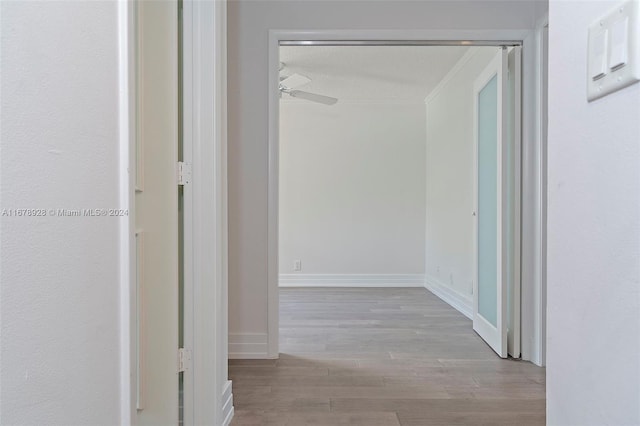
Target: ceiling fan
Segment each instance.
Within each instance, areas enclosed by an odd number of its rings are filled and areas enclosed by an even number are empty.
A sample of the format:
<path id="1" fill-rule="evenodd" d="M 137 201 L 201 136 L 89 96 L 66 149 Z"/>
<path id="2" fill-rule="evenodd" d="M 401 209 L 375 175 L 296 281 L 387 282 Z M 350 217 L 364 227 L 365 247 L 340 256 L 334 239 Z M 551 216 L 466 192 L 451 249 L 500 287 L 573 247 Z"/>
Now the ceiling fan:
<path id="1" fill-rule="evenodd" d="M 339 99 L 331 97 L 304 91 L 298 90 L 295 88 L 310 83 L 311 79 L 305 76 L 295 73 L 288 76 L 280 76 L 279 88 L 280 92 L 287 94 L 292 97 L 303 99 L 313 102 L 320 103 L 326 105 L 335 105 Z M 285 63 L 280 63 L 280 71 L 282 72 Z"/>

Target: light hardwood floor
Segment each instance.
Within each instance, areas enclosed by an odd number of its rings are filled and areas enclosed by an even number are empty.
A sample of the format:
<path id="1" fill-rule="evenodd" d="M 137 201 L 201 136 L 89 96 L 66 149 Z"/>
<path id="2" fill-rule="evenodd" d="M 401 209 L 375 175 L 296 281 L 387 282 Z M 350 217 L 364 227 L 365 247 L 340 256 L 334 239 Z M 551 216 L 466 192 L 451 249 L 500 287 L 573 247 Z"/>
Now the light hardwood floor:
<path id="1" fill-rule="evenodd" d="M 280 289 L 280 360 L 231 360 L 229 371 L 233 385 L 235 416 L 231 426 L 262 425 L 302 426 L 307 425 L 417 426 L 440 425 L 545 425 L 545 370 L 527 362 L 501 359 L 471 330 L 472 322 L 425 289 L 336 288 L 291 289 Z"/>

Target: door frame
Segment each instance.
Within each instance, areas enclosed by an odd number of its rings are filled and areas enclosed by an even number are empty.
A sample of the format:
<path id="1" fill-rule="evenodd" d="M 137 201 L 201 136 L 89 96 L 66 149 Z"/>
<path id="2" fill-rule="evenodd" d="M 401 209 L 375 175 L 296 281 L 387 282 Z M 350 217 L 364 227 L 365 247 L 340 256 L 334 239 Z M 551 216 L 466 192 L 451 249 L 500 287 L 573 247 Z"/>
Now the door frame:
<path id="1" fill-rule="evenodd" d="M 184 347 L 191 352 L 191 358 L 185 369 L 184 382 L 184 425 L 229 425 L 234 413 L 231 381 L 228 380 L 228 280 L 227 191 L 227 65 L 226 54 L 227 50 L 226 1 L 182 0 L 183 55 L 183 162 L 192 164 L 191 182 L 184 186 Z"/>
<path id="2" fill-rule="evenodd" d="M 135 424 L 137 403 L 138 382 L 136 336 L 137 331 L 136 327 L 137 303 L 136 287 L 137 273 L 135 266 L 136 259 L 135 194 L 137 168 L 135 163 L 136 155 L 137 131 L 136 125 L 137 119 L 137 36 L 136 7 L 134 3 L 120 1 L 118 5 L 118 17 L 119 107 L 119 207 L 129 212 L 128 216 L 121 216 L 119 237 L 120 249 L 120 370 L 120 423 L 124 426 Z"/>
<path id="3" fill-rule="evenodd" d="M 548 58 L 548 42 L 549 18 L 548 13 L 539 19 L 535 27 L 536 58 L 535 63 L 535 115 L 536 119 L 534 132 L 538 141 L 537 149 L 535 153 L 535 174 L 537 181 L 535 196 L 541 208 L 541 214 L 539 220 L 539 226 L 536 230 L 539 243 L 535 255 L 540 265 L 540 274 L 537 278 L 539 285 L 535 287 L 534 302 L 534 315 L 540 320 L 532 337 L 535 342 L 534 348 L 536 349 L 534 356 L 537 365 L 546 366 L 546 336 L 547 288 L 546 272 L 547 258 L 547 124 Z"/>
<path id="4" fill-rule="evenodd" d="M 183 160 L 191 163 L 193 170 L 189 199 L 185 199 L 185 208 L 191 212 L 184 219 L 190 235 L 185 235 L 185 285 L 188 289 L 190 323 L 185 325 L 192 353 L 188 374 L 191 378 L 190 390 L 185 395 L 185 424 L 228 425 L 233 415 L 231 384 L 227 372 L 227 254 L 226 87 L 226 1 L 205 2 L 196 0 L 183 0 L 184 94 L 183 114 L 184 124 L 184 147 L 191 157 Z M 127 426 L 136 424 L 136 365 L 135 318 L 136 312 L 135 283 L 135 214 L 133 210 L 136 180 L 135 148 L 136 134 L 136 39 L 135 4 L 131 1 L 118 1 L 119 122 L 119 208 L 129 210 L 129 215 L 120 218 L 120 301 L 120 424 Z M 178 365 L 178 351 L 176 347 L 176 374 Z"/>
<path id="5" fill-rule="evenodd" d="M 268 166 L 267 301 L 267 352 L 264 358 L 279 358 L 279 348 L 278 225 L 279 147 L 279 44 L 285 41 L 308 42 L 349 42 L 353 44 L 386 41 L 409 44 L 495 45 L 501 43 L 517 42 L 522 45 L 522 102 L 522 184 L 523 204 L 522 211 L 531 212 L 531 216 L 522 220 L 522 243 L 527 248 L 526 253 L 540 253 L 542 242 L 539 237 L 542 231 L 543 206 L 540 197 L 534 196 L 525 199 L 525 195 L 531 192 L 535 194 L 538 190 L 535 183 L 540 177 L 541 169 L 535 165 L 540 161 L 546 162 L 546 158 L 537 158 L 540 145 L 540 136 L 536 130 L 536 124 L 539 120 L 537 108 L 528 105 L 536 105 L 536 83 L 540 70 L 536 53 L 536 30 L 525 29 L 521 30 L 270 30 L 268 45 L 269 65 L 268 86 L 269 100 Z M 521 282 L 522 288 L 522 305 L 531 308 L 522 310 L 521 337 L 527 341 L 522 344 L 522 358 L 541 365 L 541 341 L 535 337 L 543 326 L 545 314 L 537 309 L 535 299 L 542 285 L 542 277 L 546 275 L 540 258 L 536 256 L 529 259 L 522 258 Z M 526 251 L 521 249 L 521 257 Z"/>

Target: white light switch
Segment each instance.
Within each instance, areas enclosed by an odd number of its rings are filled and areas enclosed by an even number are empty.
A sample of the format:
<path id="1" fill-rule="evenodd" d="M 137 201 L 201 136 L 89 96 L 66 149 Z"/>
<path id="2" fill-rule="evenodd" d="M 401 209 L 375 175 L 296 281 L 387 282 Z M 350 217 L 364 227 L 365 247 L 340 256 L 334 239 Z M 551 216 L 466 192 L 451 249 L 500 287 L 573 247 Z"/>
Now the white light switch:
<path id="1" fill-rule="evenodd" d="M 606 66 L 607 62 L 607 40 L 608 30 L 603 30 L 601 31 L 595 31 L 589 41 L 590 58 L 589 61 L 589 76 L 595 81 L 605 76 L 607 68 Z"/>
<path id="2" fill-rule="evenodd" d="M 592 101 L 640 81 L 640 1 L 634 0 L 629 0 L 620 4 L 590 25 L 588 29 L 587 100 Z"/>
<path id="3" fill-rule="evenodd" d="M 625 16 L 614 21 L 611 27 L 611 52 L 609 58 L 609 68 L 614 71 L 620 68 L 626 64 L 628 60 L 627 56 L 628 48 L 628 17 Z"/>

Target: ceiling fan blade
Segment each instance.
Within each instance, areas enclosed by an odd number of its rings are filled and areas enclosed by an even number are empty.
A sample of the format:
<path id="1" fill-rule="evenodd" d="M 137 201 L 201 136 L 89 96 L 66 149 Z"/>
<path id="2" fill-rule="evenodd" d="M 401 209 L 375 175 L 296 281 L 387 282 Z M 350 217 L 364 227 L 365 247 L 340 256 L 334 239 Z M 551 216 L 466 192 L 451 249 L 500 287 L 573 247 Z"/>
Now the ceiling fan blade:
<path id="1" fill-rule="evenodd" d="M 281 80 L 280 83 L 283 86 L 291 89 L 297 87 L 307 84 L 312 80 L 307 77 L 296 73 Z"/>
<path id="2" fill-rule="evenodd" d="M 330 97 L 303 91 L 297 90 L 292 90 L 287 92 L 290 96 L 307 100 L 327 105 L 333 105 L 337 103 L 338 99 Z"/>

